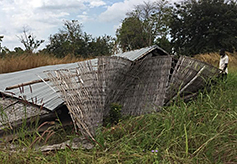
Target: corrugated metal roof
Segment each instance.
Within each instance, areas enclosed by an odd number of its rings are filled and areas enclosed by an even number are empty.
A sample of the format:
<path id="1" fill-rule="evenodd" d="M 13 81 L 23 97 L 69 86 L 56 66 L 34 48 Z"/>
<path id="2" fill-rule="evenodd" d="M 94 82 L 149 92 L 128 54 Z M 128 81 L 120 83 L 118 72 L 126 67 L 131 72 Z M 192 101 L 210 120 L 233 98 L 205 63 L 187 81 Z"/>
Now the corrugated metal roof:
<path id="1" fill-rule="evenodd" d="M 40 79 L 41 78 L 47 78 L 44 72 L 45 71 L 50 70 L 67 69 L 74 68 L 78 66 L 77 63 L 71 63 L 69 64 L 64 64 L 45 66 L 32 69 L 25 70 L 11 73 L 0 74 L 0 92 L 5 93 L 9 95 L 11 95 L 17 98 L 25 96 L 27 101 L 32 102 L 32 98 L 34 103 L 40 106 L 44 103 L 44 107 L 52 111 L 63 103 L 63 100 L 59 97 L 60 95 L 56 93 L 47 85 L 43 82 L 34 84 L 31 85 L 32 91 L 32 93 L 30 87 L 31 86 L 24 86 L 23 89 L 24 89 L 23 93 L 20 93 L 20 89 L 18 88 L 12 89 L 8 91 L 4 90 L 8 87 Z M 91 61 L 93 65 L 97 65 L 97 59 L 92 59 Z M 50 82 L 46 82 L 49 84 L 50 86 Z M 14 92 L 14 95 L 10 94 Z"/>
<path id="2" fill-rule="evenodd" d="M 72 63 L 68 64 L 64 64 L 45 66 L 32 69 L 25 70 L 11 73 L 0 74 L 0 92 L 5 93 L 11 95 L 10 93 L 6 93 L 6 88 L 12 86 L 40 79 L 41 78 L 47 78 L 44 72 L 44 71 L 51 70 L 66 69 L 75 68 L 78 66 L 77 63 Z M 52 111 L 62 104 L 63 100 L 59 97 L 60 95 L 56 93 L 46 84 L 42 82 L 41 83 L 31 84 L 32 92 L 31 91 L 30 86 L 24 86 L 24 93 L 20 93 L 20 89 L 18 88 L 13 89 L 9 90 L 11 92 L 15 94 L 12 96 L 19 98 L 19 96 L 25 96 L 27 101 L 32 102 L 32 98 L 34 103 L 40 106 L 44 103 L 44 107 Z M 164 54 L 166 54 L 166 52 L 157 46 L 154 46 L 150 47 L 144 48 L 137 50 L 118 54 L 114 55 L 126 58 L 133 61 L 138 60 L 152 51 L 156 49 L 160 51 Z M 92 65 L 97 66 L 98 59 L 91 59 Z M 49 83 L 50 85 L 50 82 L 46 82 Z"/>
<path id="3" fill-rule="evenodd" d="M 122 53 L 116 54 L 113 56 L 118 56 L 126 58 L 132 61 L 138 60 L 145 56 L 151 52 L 156 49 L 157 50 L 161 52 L 163 54 L 159 54 L 162 55 L 164 54 L 167 55 L 169 54 L 161 48 L 155 45 L 152 45 L 154 46 L 142 48 L 137 50 L 130 51 Z"/>

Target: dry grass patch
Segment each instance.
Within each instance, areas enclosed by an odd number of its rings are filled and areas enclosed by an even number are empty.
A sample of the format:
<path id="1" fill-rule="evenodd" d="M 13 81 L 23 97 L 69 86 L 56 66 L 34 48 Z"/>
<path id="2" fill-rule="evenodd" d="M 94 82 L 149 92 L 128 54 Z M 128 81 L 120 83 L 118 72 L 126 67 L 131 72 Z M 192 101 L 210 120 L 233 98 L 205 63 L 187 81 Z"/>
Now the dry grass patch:
<path id="1" fill-rule="evenodd" d="M 67 57 L 61 58 L 57 58 L 51 55 L 47 54 L 31 54 L 25 53 L 21 55 L 11 55 L 1 58 L 0 59 L 0 73 L 4 73 L 11 72 L 28 69 L 42 66 L 49 65 L 61 64 L 77 62 L 79 61 L 86 60 L 82 58 L 77 58 L 70 55 L 65 56 Z"/>
<path id="2" fill-rule="evenodd" d="M 219 67 L 219 63 L 220 57 L 219 53 L 208 53 L 206 54 L 200 54 L 195 56 L 194 58 L 195 58 L 210 64 L 216 67 Z M 229 57 L 229 69 L 230 71 L 235 70 L 236 70 L 237 62 L 237 54 L 236 52 L 234 53 L 227 53 L 227 54 Z"/>

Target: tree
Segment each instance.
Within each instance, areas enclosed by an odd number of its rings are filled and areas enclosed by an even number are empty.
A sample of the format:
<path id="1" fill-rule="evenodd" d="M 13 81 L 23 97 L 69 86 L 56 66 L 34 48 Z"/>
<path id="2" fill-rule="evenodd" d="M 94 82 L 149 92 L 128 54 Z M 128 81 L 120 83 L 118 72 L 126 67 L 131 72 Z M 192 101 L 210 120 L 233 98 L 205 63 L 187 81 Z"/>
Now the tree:
<path id="1" fill-rule="evenodd" d="M 85 58 L 90 57 L 94 57 L 100 55 L 109 55 L 111 52 L 111 45 L 112 37 L 108 36 L 100 37 L 96 38 L 92 38 L 92 36 L 82 31 L 82 26 L 77 20 L 74 20 L 70 21 L 65 21 L 64 24 L 63 29 L 60 29 L 59 32 L 53 35 L 50 35 L 49 39 L 51 43 L 47 45 L 45 51 L 54 54 L 58 57 L 63 57 L 69 54 L 70 54 L 77 57 L 83 57 Z"/>
<path id="2" fill-rule="evenodd" d="M 114 44 L 114 38 L 110 37 L 112 36 L 105 35 L 103 36 L 101 36 L 96 38 L 92 38 L 90 42 L 88 42 L 87 52 L 88 52 L 87 56 L 95 57 L 96 56 L 109 55 L 113 54 L 113 51 L 112 51 Z"/>
<path id="3" fill-rule="evenodd" d="M 172 38 L 172 42 L 176 50 L 185 55 L 194 55 L 200 53 L 213 52 L 217 51 L 222 48 L 224 48 L 230 51 L 237 48 L 237 41 L 236 37 L 237 29 L 237 6 L 235 0 L 227 0 L 229 1 L 221 0 L 187 0 L 182 3 L 177 3 L 173 9 L 172 13 L 172 20 L 170 24 L 171 29 L 170 34 Z"/>
<path id="4" fill-rule="evenodd" d="M 28 31 L 30 30 L 27 30 L 24 26 L 23 31 L 23 35 L 19 36 L 18 37 L 20 41 L 24 46 L 25 47 L 25 51 L 31 53 L 39 47 L 44 41 L 45 40 L 36 40 L 36 36 L 32 35 L 34 34 Z"/>
<path id="5" fill-rule="evenodd" d="M 64 24 L 63 29 L 59 29 L 59 32 L 49 37 L 50 43 L 47 47 L 48 52 L 55 54 L 58 57 L 63 57 L 69 54 L 71 54 L 75 56 L 78 56 L 81 52 L 80 53 L 80 48 L 85 46 L 86 45 L 85 41 L 83 37 L 83 33 L 81 28 L 82 26 L 77 20 L 74 20 L 70 21 L 65 21 Z M 86 33 L 86 37 L 88 37 Z"/>
<path id="6" fill-rule="evenodd" d="M 147 46 L 152 46 L 157 38 L 162 38 L 167 35 L 168 31 L 168 22 L 170 14 L 170 9 L 168 5 L 168 1 L 162 0 L 160 1 L 152 3 L 150 2 L 145 2 L 141 5 L 136 6 L 134 11 L 127 13 L 127 17 L 123 20 L 122 25 L 119 29 L 118 28 L 116 34 L 119 44 L 123 51 L 131 50 Z"/>
<path id="7" fill-rule="evenodd" d="M 124 19 L 122 23 L 122 27 L 119 29 L 117 31 L 116 35 L 121 48 L 122 48 L 123 52 L 131 50 L 136 49 L 147 46 L 147 44 L 145 41 L 146 38 L 145 37 L 142 28 L 142 23 L 138 18 L 134 16 L 132 18 L 131 16 L 129 17 Z"/>
<path id="8" fill-rule="evenodd" d="M 166 51 L 170 54 L 174 52 L 172 52 L 172 47 L 173 47 L 171 43 L 167 37 L 168 36 L 162 36 L 164 37 L 160 37 L 156 39 L 155 44 L 158 45 L 160 46 L 158 47 L 160 47 Z"/>

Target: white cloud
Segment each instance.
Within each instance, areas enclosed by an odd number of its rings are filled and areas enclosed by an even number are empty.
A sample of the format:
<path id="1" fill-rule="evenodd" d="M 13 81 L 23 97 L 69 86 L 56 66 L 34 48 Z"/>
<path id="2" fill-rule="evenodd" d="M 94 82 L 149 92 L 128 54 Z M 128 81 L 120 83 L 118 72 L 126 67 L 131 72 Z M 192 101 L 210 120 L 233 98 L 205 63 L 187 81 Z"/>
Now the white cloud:
<path id="1" fill-rule="evenodd" d="M 118 23 L 120 24 L 117 24 L 113 26 L 113 29 L 116 33 L 116 30 L 122 26 L 122 23 Z"/>
<path id="2" fill-rule="evenodd" d="M 85 14 L 81 14 L 83 15 L 78 15 L 77 17 L 79 22 L 83 24 L 83 23 L 88 21 L 92 19 L 87 15 Z"/>
<path id="3" fill-rule="evenodd" d="M 88 5 L 91 8 L 98 7 L 106 5 L 106 3 L 102 0 L 66 0 L 56 0 L 58 1 L 52 0 L 41 0 L 41 2 L 38 2 L 37 0 L 33 0 L 35 1 L 33 4 L 37 4 L 34 6 L 39 6 L 43 8 L 54 9 L 59 9 L 61 10 L 66 9 L 66 10 L 70 8 L 71 9 L 85 9 Z"/>
<path id="4" fill-rule="evenodd" d="M 20 46 L 21 44 L 16 36 L 22 35 L 23 27 L 30 27 L 32 33 L 36 35 L 37 39 L 42 39 L 47 40 L 50 34 L 57 33 L 59 28 L 62 28 L 63 24 L 63 20 L 78 19 L 81 24 L 82 22 L 85 29 L 85 33 L 88 28 L 93 32 L 99 34 L 98 32 L 104 32 L 100 35 L 104 35 L 107 32 L 111 34 L 115 32 L 122 20 L 126 15 L 127 12 L 133 10 L 134 6 L 142 3 L 147 0 L 116 0 L 116 4 L 113 0 L 0 0 L 0 35 L 4 35 L 2 45 L 12 49 L 17 46 Z M 158 1 L 156 0 L 149 0 L 152 1 Z"/>
<path id="5" fill-rule="evenodd" d="M 101 22 L 111 23 L 111 21 L 114 25 L 113 24 L 114 35 L 115 33 L 115 32 L 121 25 L 122 20 L 126 17 L 126 13 L 127 13 L 133 10 L 137 5 L 142 4 L 145 2 L 149 1 L 150 2 L 157 2 L 157 0 L 121 0 L 121 2 L 113 3 L 112 4 L 107 6 L 106 9 L 107 10 L 103 12 L 98 16 L 98 20 Z M 168 2 L 172 4 L 173 2 L 177 2 L 182 0 L 169 0 Z"/>
<path id="6" fill-rule="evenodd" d="M 85 2 L 88 3 L 88 0 L 59 0 L 55 1 L 51 0 L 1 0 L 0 3 L 1 8 L 0 9 L 1 20 L 0 27 L 0 35 L 3 35 L 4 37 L 2 45 L 4 45 L 12 49 L 16 46 L 22 46 L 17 37 L 21 35 L 24 27 L 30 27 L 32 33 L 37 36 L 38 39 L 42 38 L 46 40 L 50 34 L 56 33 L 58 29 L 62 27 L 63 23 L 63 20 L 74 19 L 69 16 L 78 12 L 82 12 L 89 7 L 96 6 L 103 4 L 101 0 L 93 1 L 89 1 L 93 5 L 87 4 L 88 6 L 87 8 Z M 88 19 L 85 15 L 83 19 L 84 20 Z"/>
<path id="7" fill-rule="evenodd" d="M 136 5 L 143 4 L 143 3 L 148 1 L 151 2 L 157 2 L 157 0 L 123 0 L 123 1 L 115 3 L 114 2 L 111 6 L 107 6 L 107 7 L 106 11 L 105 11 L 99 15 L 99 20 L 103 22 L 116 22 L 120 21 L 125 18 L 127 12 L 128 12 L 132 11 L 135 7 Z M 171 3 L 180 1 L 182 0 L 170 0 L 167 2 Z"/>
<path id="8" fill-rule="evenodd" d="M 100 0 L 94 0 L 90 2 L 90 5 L 93 9 L 93 7 L 97 7 L 106 5 L 106 3 L 104 1 Z"/>
<path id="9" fill-rule="evenodd" d="M 106 11 L 100 14 L 99 19 L 100 21 L 105 22 L 116 22 L 120 21 L 125 18 L 127 12 L 132 11 L 136 5 L 138 5 L 144 3 L 144 0 L 125 0 L 122 2 L 115 3 L 110 6 L 108 6 Z M 158 0 L 150 0 L 150 2 L 153 2 Z"/>
<path id="10" fill-rule="evenodd" d="M 42 6 L 43 4 L 43 2 L 39 0 L 32 0 L 29 2 L 33 8 L 37 8 Z"/>
<path id="11" fill-rule="evenodd" d="M 69 10 L 75 12 L 78 10 L 81 10 L 86 8 L 86 7 L 83 2 L 84 1 L 70 0 L 66 0 L 68 1 L 63 0 L 59 0 L 55 1 L 56 0 L 40 0 L 42 1 L 42 5 L 40 7 L 41 9 L 48 10 L 54 10 L 67 11 Z"/>

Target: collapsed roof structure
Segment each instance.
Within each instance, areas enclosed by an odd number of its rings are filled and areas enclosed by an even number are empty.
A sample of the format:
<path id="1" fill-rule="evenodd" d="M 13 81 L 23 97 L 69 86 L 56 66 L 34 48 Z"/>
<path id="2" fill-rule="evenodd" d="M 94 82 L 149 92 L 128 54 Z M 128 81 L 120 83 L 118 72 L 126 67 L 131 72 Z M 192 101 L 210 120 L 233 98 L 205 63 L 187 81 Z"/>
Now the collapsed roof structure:
<path id="1" fill-rule="evenodd" d="M 205 86 L 207 81 L 215 76 L 219 73 L 218 69 L 206 63 L 188 57 L 182 56 L 178 58 L 170 55 L 158 46 L 152 46 L 133 51 L 118 54 L 108 57 L 102 57 L 77 63 L 63 64 L 50 66 L 46 66 L 12 73 L 0 74 L 0 93 L 6 97 L 14 98 L 15 102 L 4 106 L 1 110 L 5 118 L 0 118 L 0 124 L 2 128 L 22 119 L 23 114 L 16 114 L 20 117 L 13 117 L 10 106 L 14 105 L 23 101 L 36 107 L 41 108 L 40 113 L 34 112 L 26 108 L 27 118 L 28 119 L 39 114 L 47 118 L 51 116 L 55 111 L 59 111 L 66 106 L 75 125 L 81 129 L 82 134 L 93 137 L 95 133 L 95 125 L 102 122 L 104 116 L 108 115 L 110 104 L 115 102 L 122 105 L 122 113 L 126 115 L 139 115 L 155 111 L 159 111 L 161 107 L 167 104 L 181 94 L 184 96 L 189 96 L 194 94 L 201 88 Z"/>

